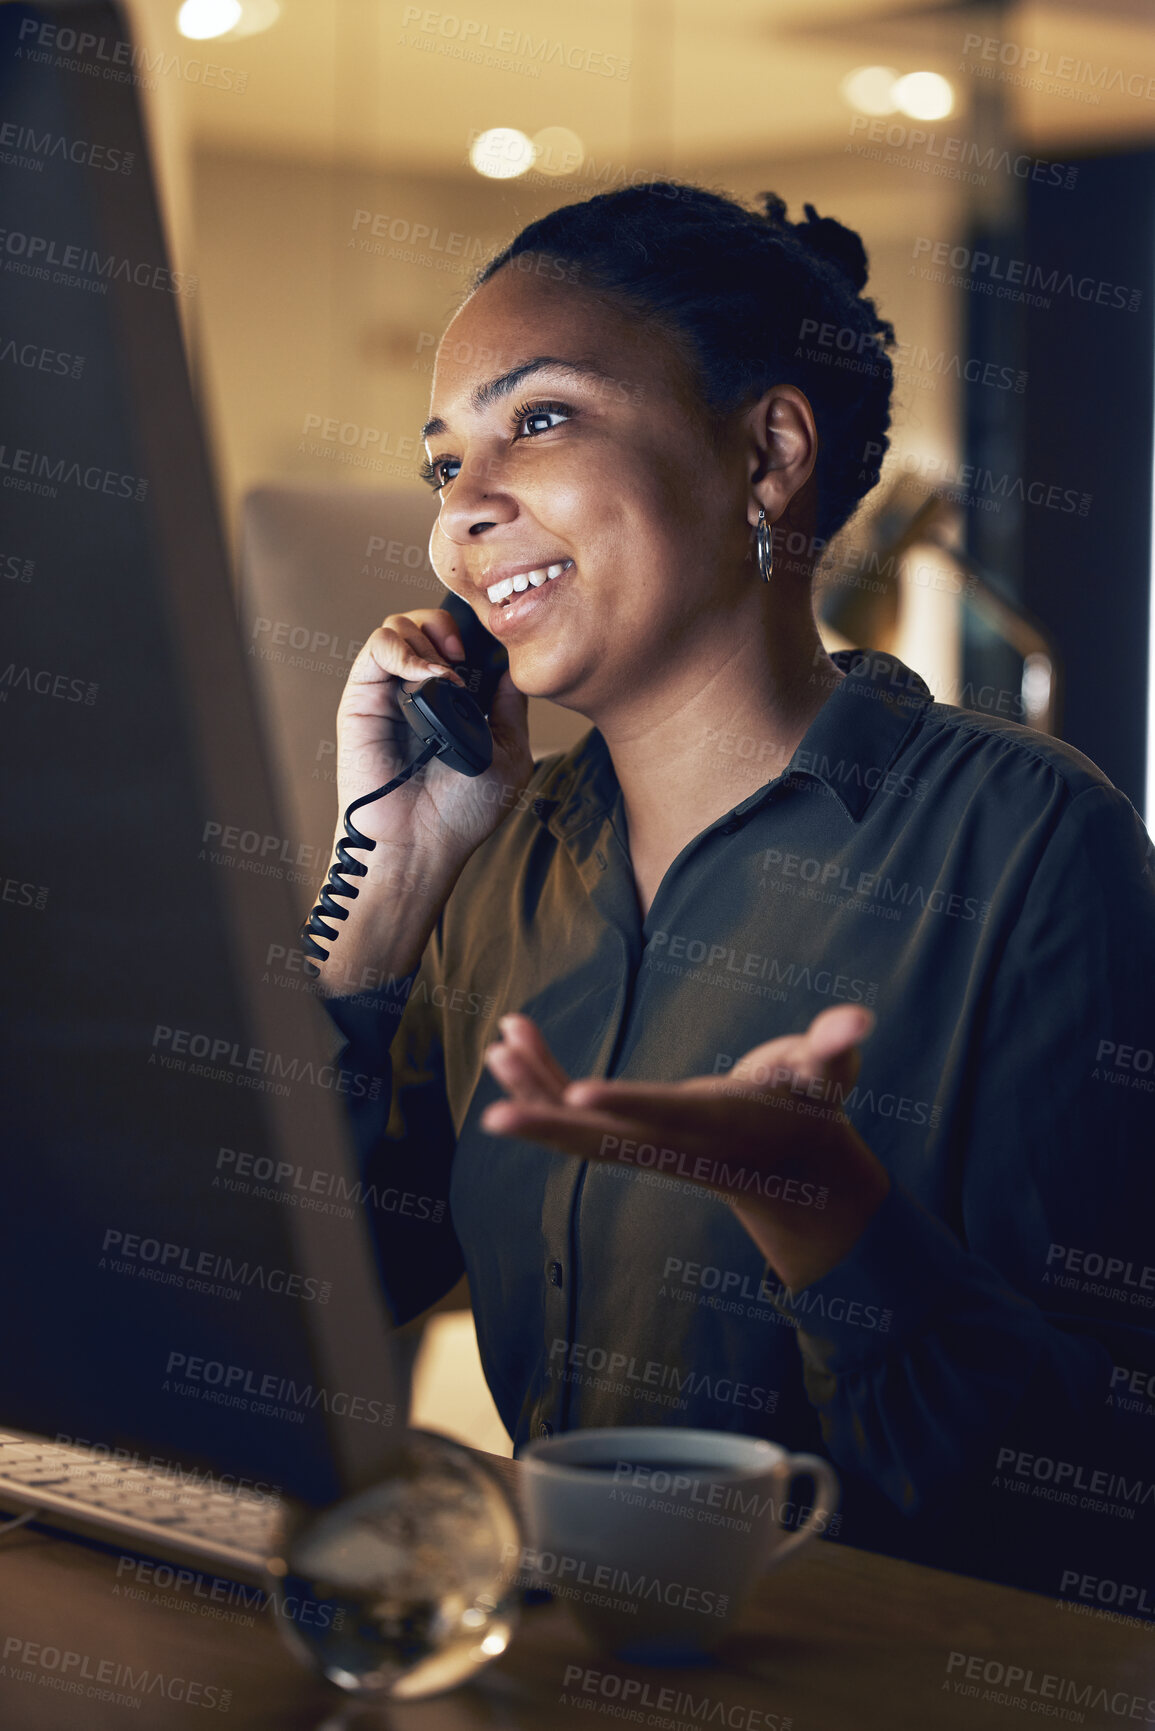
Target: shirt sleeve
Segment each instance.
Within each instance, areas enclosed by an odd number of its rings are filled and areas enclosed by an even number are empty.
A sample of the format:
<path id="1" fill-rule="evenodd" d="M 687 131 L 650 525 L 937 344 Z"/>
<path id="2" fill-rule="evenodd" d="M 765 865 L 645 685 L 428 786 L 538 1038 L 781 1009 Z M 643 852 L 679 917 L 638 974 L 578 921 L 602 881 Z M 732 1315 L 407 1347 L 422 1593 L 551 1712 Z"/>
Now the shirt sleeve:
<path id="1" fill-rule="evenodd" d="M 449 1186 L 457 1135 L 446 1095 L 440 1017 L 435 1001 L 439 927 L 417 971 L 401 980 L 390 979 L 376 991 L 321 1000 L 345 1041 L 334 1062 L 352 1078 L 369 1076 L 375 1086 L 345 1089 L 358 1167 L 359 1191 L 371 1229 L 382 1283 L 397 1325 L 405 1323 L 445 1295 L 465 1270 L 462 1252 L 450 1217 Z"/>
<path id="2" fill-rule="evenodd" d="M 974 1047 L 966 1111 L 957 1118 L 952 1153 L 961 1176 L 962 1231 L 955 1232 L 895 1184 L 849 1256 L 809 1288 L 798 1335 L 807 1390 L 835 1464 L 868 1478 L 893 1506 L 914 1515 L 955 1502 L 968 1487 L 996 1520 L 1033 1498 L 1095 1514 L 1105 1539 L 1129 1519 L 1150 1534 L 1155 1523 L 1155 1333 L 1155 1037 L 1155 851 L 1126 796 L 1104 783 L 1070 801 L 1041 857 L 993 975 Z M 861 1327 L 862 1304 L 890 1313 L 886 1331 Z"/>

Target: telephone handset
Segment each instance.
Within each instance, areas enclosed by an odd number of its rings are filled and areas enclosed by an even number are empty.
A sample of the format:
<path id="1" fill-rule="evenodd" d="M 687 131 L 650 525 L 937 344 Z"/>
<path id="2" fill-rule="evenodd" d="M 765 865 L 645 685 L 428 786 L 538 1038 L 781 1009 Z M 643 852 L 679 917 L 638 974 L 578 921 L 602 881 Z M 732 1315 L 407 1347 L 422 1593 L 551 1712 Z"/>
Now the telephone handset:
<path id="1" fill-rule="evenodd" d="M 465 688 L 437 676 L 421 681 L 402 681 L 398 694 L 399 705 L 422 748 L 416 758 L 392 781 L 351 803 L 344 815 L 345 835 L 337 845 L 337 857 L 317 903 L 299 932 L 305 956 L 325 960 L 329 953 L 314 941 L 320 936 L 332 943 L 340 933 L 324 919 L 347 920 L 349 910 L 333 900 L 334 895 L 354 900 L 359 892 L 345 878 L 367 876 L 368 864 L 353 857 L 350 847 L 370 853 L 377 843 L 358 830 L 352 821 L 354 811 L 391 793 L 434 756 L 463 775 L 473 777 L 483 773 L 492 763 L 493 743 L 487 720 L 501 675 L 508 667 L 508 652 L 481 624 L 467 602 L 450 591 L 441 605 L 451 615 L 466 653 L 457 670 L 465 681 Z M 306 960 L 305 973 L 318 978 L 319 970 Z"/>
<path id="2" fill-rule="evenodd" d="M 453 619 L 465 651 L 463 668 L 458 668 L 466 682 L 467 691 L 441 678 L 402 682 L 399 694 L 400 706 L 415 734 L 424 743 L 435 742 L 435 753 L 449 766 L 470 777 L 484 772 L 492 763 L 492 740 L 486 720 L 502 673 L 508 666 L 508 654 L 503 645 L 483 627 L 469 604 L 451 592 L 441 604 Z"/>

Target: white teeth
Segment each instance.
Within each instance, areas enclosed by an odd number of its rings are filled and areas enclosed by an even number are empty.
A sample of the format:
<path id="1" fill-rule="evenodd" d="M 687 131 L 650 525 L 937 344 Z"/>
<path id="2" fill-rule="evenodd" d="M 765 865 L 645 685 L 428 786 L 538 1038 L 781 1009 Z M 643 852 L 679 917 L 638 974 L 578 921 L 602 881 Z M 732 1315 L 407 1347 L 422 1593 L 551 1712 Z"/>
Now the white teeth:
<path id="1" fill-rule="evenodd" d="M 491 603 L 496 604 L 503 602 L 515 592 L 523 592 L 530 586 L 539 587 L 547 581 L 553 579 L 572 566 L 572 560 L 567 560 L 512 577 L 503 579 L 488 588 L 486 592 Z"/>

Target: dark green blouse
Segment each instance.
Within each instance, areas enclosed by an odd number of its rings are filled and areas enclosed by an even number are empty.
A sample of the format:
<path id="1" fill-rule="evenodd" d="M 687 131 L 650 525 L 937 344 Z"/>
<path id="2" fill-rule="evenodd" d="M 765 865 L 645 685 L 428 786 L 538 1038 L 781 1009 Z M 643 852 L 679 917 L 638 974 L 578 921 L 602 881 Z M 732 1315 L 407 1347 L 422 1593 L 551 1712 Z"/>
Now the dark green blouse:
<path id="1" fill-rule="evenodd" d="M 350 1100 L 365 1178 L 412 1203 L 372 1209 L 384 1281 L 400 1319 L 417 1313 L 468 1271 L 485 1374 L 515 1443 L 558 1429 L 644 1423 L 739 1431 L 827 1453 L 843 1478 L 842 1538 L 1059 1591 L 1064 1567 L 1119 1578 L 1119 1550 L 1155 1525 L 1155 1292 L 1155 852 L 1131 803 L 1077 750 L 1013 722 L 934 703 L 923 681 L 892 656 L 852 650 L 835 657 L 848 676 L 834 687 L 786 770 L 695 836 L 668 869 L 644 922 L 637 904 L 613 763 L 598 731 L 537 765 L 530 787 L 461 874 L 415 976 L 327 1003 L 346 1040 L 344 1066 L 384 1078 L 379 1100 Z M 802 1027 L 837 1000 L 866 1002 L 878 1016 L 844 1109 L 895 1180 L 887 1199 L 845 1261 L 801 1292 L 787 1292 L 726 1205 L 679 1179 L 679 1151 L 644 1144 L 593 1164 L 480 1131 L 478 1115 L 501 1092 L 482 1065 L 500 1013 L 531 1015 L 570 1075 L 663 1080 L 722 1073 L 755 1044 Z"/>

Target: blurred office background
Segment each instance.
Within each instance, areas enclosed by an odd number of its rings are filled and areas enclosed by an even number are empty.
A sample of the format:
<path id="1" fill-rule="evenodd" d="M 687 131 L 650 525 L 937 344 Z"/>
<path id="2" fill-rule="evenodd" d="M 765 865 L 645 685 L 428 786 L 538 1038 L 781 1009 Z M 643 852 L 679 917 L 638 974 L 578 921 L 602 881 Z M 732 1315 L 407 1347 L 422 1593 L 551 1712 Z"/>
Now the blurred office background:
<path id="1" fill-rule="evenodd" d="M 1042 4 L 902 4 L 864 0 L 464 0 L 457 11 L 374 0 L 129 0 L 175 263 L 197 281 L 179 300 L 235 558 L 239 609 L 266 709 L 289 835 L 327 849 L 333 823 L 332 716 L 355 648 L 388 611 L 437 604 L 425 551 L 434 503 L 415 475 L 436 343 L 479 264 L 527 222 L 560 204 L 654 175 L 688 179 L 746 198 L 773 188 L 799 218 L 804 200 L 860 230 L 871 258 L 871 292 L 899 335 L 892 448 L 880 484 L 831 556 L 819 593 L 827 641 L 893 649 L 944 699 L 1055 731 L 1091 756 L 1155 823 L 1155 750 L 1151 750 L 1152 427 L 1155 365 L 1155 43 L 1148 0 L 1050 0 Z M 509 1451 L 481 1379 L 463 1290 L 429 1325 L 418 1368 L 415 1419 Z M 535 750 L 568 744 L 586 724 L 535 704 Z M 828 365 L 854 365 L 835 332 L 807 334 Z"/>

